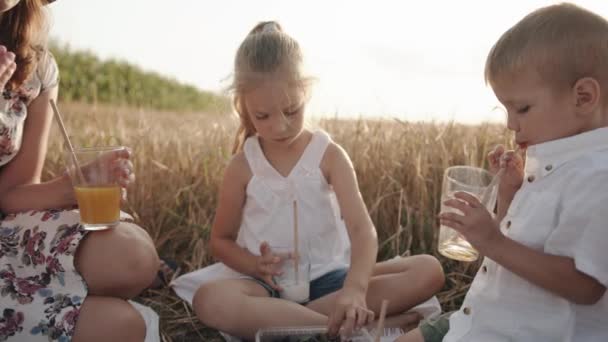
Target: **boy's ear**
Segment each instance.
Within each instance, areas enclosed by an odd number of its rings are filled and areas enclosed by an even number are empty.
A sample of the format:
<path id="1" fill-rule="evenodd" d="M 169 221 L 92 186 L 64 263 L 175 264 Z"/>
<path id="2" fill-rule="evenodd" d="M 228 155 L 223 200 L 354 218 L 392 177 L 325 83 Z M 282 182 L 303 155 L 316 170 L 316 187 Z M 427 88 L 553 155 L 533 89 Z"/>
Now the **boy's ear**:
<path id="1" fill-rule="evenodd" d="M 600 102 L 600 98 L 601 94 L 600 90 L 600 86 L 596 79 L 589 77 L 584 77 L 577 81 L 572 89 L 575 108 L 578 115 L 586 115 L 594 112 Z"/>

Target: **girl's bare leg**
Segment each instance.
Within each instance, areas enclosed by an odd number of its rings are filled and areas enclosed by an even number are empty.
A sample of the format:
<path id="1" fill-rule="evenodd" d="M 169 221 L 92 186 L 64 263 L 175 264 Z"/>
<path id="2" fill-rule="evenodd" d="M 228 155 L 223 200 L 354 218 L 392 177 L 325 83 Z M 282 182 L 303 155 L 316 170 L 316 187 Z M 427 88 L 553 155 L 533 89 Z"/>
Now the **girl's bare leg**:
<path id="1" fill-rule="evenodd" d="M 402 315 L 394 319 L 392 324 L 398 325 L 399 319 L 410 322 L 411 318 L 403 314 L 405 311 L 430 298 L 443 287 L 444 277 L 442 267 L 437 259 L 428 255 L 418 255 L 409 257 L 393 259 L 376 264 L 367 294 L 367 306 L 378 315 L 380 310 L 382 300 L 387 299 L 389 303 L 387 310 L 387 316 Z M 333 293 L 309 303 L 307 307 L 324 315 L 328 315 L 334 305 L 336 293 Z M 386 326 L 392 323 L 388 320 Z"/>
<path id="2" fill-rule="evenodd" d="M 136 342 L 143 342 L 145 337 L 146 331 L 144 320 L 136 309 L 125 300 L 117 298 L 88 295 L 81 307 L 79 316 L 72 341 L 77 342 L 102 342 L 113 341 Z"/>
<path id="3" fill-rule="evenodd" d="M 262 328 L 286 326 L 319 325 L 327 325 L 327 316 L 316 312 L 296 303 L 281 299 L 270 298 L 267 291 L 259 284 L 254 281 L 245 279 L 236 279 L 234 280 L 223 280 L 203 285 L 196 292 L 193 301 L 193 308 L 198 318 L 206 325 L 227 333 L 247 339 L 254 339 L 257 331 Z"/>

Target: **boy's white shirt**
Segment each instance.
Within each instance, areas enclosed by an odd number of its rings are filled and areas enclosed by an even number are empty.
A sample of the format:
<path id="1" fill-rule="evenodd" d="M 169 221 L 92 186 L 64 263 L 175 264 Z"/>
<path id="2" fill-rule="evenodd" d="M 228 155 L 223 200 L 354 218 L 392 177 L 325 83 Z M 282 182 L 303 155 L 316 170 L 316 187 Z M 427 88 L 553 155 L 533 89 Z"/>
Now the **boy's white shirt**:
<path id="1" fill-rule="evenodd" d="M 527 149 L 524 183 L 515 196 L 505 217 L 500 224 L 500 229 L 506 236 L 527 246 L 551 254 L 572 257 L 578 270 L 596 279 L 608 287 L 608 128 L 602 128 L 578 135 L 533 146 Z M 587 306 L 577 305 L 514 274 L 489 258 L 485 258 L 466 296 L 461 309 L 450 316 L 450 329 L 443 341 L 608 341 L 608 295 L 604 295 L 597 304 Z"/>

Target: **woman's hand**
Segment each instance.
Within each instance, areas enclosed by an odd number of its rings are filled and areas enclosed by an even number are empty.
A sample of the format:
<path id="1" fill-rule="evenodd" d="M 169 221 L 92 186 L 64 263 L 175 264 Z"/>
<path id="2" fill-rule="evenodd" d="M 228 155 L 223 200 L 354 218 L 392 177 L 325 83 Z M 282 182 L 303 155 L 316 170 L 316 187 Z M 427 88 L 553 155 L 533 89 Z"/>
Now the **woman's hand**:
<path id="1" fill-rule="evenodd" d="M 282 291 L 282 288 L 274 281 L 273 277 L 282 274 L 281 265 L 283 261 L 289 259 L 291 255 L 280 255 L 273 252 L 267 242 L 263 242 L 260 246 L 260 256 L 256 256 L 256 268 L 254 277 L 262 280 L 272 288 L 278 291 Z"/>
<path id="2" fill-rule="evenodd" d="M 90 177 L 99 177 L 98 170 L 108 170 L 103 172 L 109 176 L 112 182 L 113 180 L 123 188 L 128 187 L 131 183 L 135 181 L 135 174 L 133 170 L 133 165 L 130 160 L 131 156 L 131 149 L 124 147 L 119 149 L 107 152 L 101 155 L 95 160 L 87 164 L 82 166 L 82 173 L 86 179 Z"/>
<path id="3" fill-rule="evenodd" d="M 125 188 L 135 181 L 135 174 L 133 168 L 133 164 L 130 159 L 131 157 L 131 151 L 128 147 L 118 151 L 114 156 L 111 166 L 114 174 L 117 179 L 118 183 L 123 188 Z"/>
<path id="4" fill-rule="evenodd" d="M 15 71 L 17 66 L 15 62 L 15 54 L 7 50 L 5 46 L 0 45 L 0 89 L 3 90 Z"/>
<path id="5" fill-rule="evenodd" d="M 364 326 L 373 322 L 374 318 L 374 312 L 368 309 L 366 303 L 366 292 L 346 287 L 343 287 L 337 294 L 333 312 L 329 315 L 328 326 L 328 332 L 332 337 L 339 333 L 345 336 L 351 336 L 353 331 L 361 329 Z"/>

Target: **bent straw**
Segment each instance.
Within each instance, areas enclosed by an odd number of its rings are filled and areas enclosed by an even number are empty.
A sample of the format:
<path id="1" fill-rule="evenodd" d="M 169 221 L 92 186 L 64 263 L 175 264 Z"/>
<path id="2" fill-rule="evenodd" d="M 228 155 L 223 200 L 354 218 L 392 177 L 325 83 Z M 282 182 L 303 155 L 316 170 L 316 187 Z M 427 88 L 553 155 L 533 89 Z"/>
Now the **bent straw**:
<path id="1" fill-rule="evenodd" d="M 295 276 L 296 284 L 299 284 L 299 261 L 300 255 L 299 257 L 298 236 L 298 222 L 297 207 L 297 203 L 295 199 L 293 202 L 294 224 L 294 252 L 295 256 L 294 261 Z"/>
<path id="2" fill-rule="evenodd" d="M 384 299 L 383 301 L 382 299 L 380 314 L 376 330 L 375 338 L 374 342 L 380 342 L 381 336 L 383 335 L 384 325 L 385 318 L 388 304 L 388 300 Z"/>
<path id="3" fill-rule="evenodd" d="M 495 186 L 499 183 L 502 177 L 506 171 L 506 166 L 499 169 L 499 170 L 488 185 L 485 190 L 481 199 L 481 204 L 485 206 L 486 206 L 490 198 L 490 194 L 491 194 L 494 187 Z M 520 148 L 518 145 L 514 151 L 515 153 L 519 153 L 520 152 Z"/>
<path id="4" fill-rule="evenodd" d="M 500 168 L 498 172 L 494 176 L 491 181 L 486 188 L 481 199 L 481 205 L 486 206 L 489 200 L 494 187 L 497 185 L 505 172 L 506 168 Z"/>
<path id="5" fill-rule="evenodd" d="M 72 144 L 67 133 L 66 129 L 61 116 L 54 100 L 50 99 L 50 103 L 59 126 L 62 134 L 70 152 L 71 156 L 76 168 L 76 173 L 82 184 L 86 185 L 86 181 L 81 169 L 78 161 Z"/>

